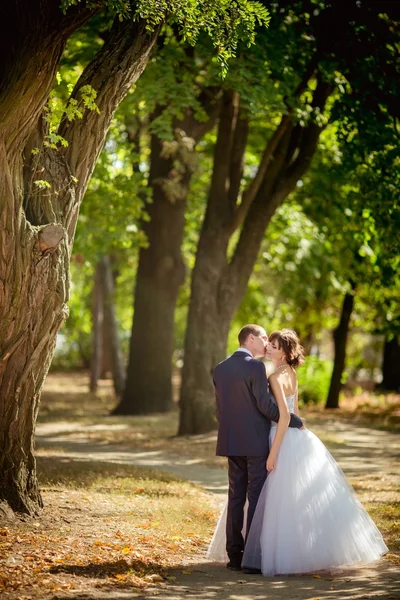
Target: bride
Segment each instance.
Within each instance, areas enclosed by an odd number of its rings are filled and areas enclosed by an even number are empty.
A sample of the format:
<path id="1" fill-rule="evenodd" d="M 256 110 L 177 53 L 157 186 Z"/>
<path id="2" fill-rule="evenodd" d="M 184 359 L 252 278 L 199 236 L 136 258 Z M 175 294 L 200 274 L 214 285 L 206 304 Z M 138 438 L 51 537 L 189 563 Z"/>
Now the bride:
<path id="1" fill-rule="evenodd" d="M 296 369 L 304 360 L 303 349 L 295 332 L 286 328 L 270 334 L 267 352 L 275 367 L 275 372 L 270 376 L 269 381 L 280 411 L 279 423 L 272 424 L 270 435 L 270 452 L 265 466 L 269 474 L 260 495 L 246 542 L 241 566 L 249 573 L 261 572 L 265 576 L 306 573 L 346 566 L 364 564 L 377 560 L 388 550 L 379 531 L 362 505 L 339 467 L 325 446 L 311 431 L 304 429 L 288 428 L 290 411 L 298 415 L 298 393 Z M 208 558 L 218 561 L 226 560 L 225 539 L 226 505 L 216 528 L 207 553 Z"/>

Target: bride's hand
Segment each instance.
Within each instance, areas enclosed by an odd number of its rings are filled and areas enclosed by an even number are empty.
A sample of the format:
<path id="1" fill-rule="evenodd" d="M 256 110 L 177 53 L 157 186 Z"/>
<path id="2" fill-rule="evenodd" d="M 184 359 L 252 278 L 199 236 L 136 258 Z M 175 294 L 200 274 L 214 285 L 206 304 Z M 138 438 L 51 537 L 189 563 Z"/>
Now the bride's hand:
<path id="1" fill-rule="evenodd" d="M 276 466 L 276 462 L 277 458 L 275 454 L 271 453 L 270 453 L 267 459 L 266 464 L 266 468 L 268 472 L 270 472 L 274 470 Z"/>

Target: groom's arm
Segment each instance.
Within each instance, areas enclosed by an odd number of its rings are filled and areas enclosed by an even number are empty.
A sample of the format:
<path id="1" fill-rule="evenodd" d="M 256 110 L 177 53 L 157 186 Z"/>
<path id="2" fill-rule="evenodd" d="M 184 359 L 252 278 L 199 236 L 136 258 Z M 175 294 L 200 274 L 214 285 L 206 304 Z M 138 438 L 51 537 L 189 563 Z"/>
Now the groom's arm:
<path id="1" fill-rule="evenodd" d="M 293 413 L 290 413 L 290 417 L 289 427 L 298 428 L 300 429 L 304 427 L 304 424 L 301 418 L 297 415 Z"/>
<path id="2" fill-rule="evenodd" d="M 264 366 L 260 361 L 254 364 L 255 371 L 253 379 L 253 393 L 256 400 L 258 409 L 268 420 L 278 422 L 279 420 L 279 410 L 272 393 L 271 393 Z M 289 427 L 298 428 L 303 428 L 303 423 L 301 418 L 290 412 L 290 418 Z"/>

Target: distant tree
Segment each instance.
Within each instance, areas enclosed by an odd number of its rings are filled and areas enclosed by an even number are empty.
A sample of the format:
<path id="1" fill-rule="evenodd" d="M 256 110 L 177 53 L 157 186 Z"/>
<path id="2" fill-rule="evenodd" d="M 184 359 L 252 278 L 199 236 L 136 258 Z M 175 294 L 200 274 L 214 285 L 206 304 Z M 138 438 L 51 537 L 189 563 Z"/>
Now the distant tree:
<path id="1" fill-rule="evenodd" d="M 326 122 L 323 118 L 341 119 L 350 132 L 361 126 L 366 132 L 358 137 L 365 150 L 383 146 L 385 137 L 378 141 L 376 124 L 388 131 L 398 126 L 393 117 L 398 111 L 392 84 L 398 81 L 397 48 L 399 36 L 389 2 L 381 3 L 352 1 L 340 6 L 334 3 L 316 8 L 315 3 L 275 2 L 270 34 L 275 26 L 282 40 L 289 23 L 296 25 L 297 43 L 291 38 L 287 54 L 294 61 L 300 55 L 304 64 L 296 65 L 297 81 L 294 76 L 284 98 L 279 123 L 273 131 L 265 147 L 256 176 L 245 185 L 240 181 L 246 141 L 245 123 L 248 116 L 239 93 L 228 89 L 224 95 L 215 150 L 214 166 L 208 204 L 202 228 L 192 280 L 190 305 L 186 335 L 180 404 L 180 434 L 200 433 L 215 427 L 214 406 L 211 374 L 215 366 L 224 356 L 230 323 L 244 294 L 267 226 L 276 209 L 295 188 L 297 182 L 307 171 L 317 147 L 320 134 Z M 370 135 L 369 123 L 373 124 L 374 135 Z M 302 46 L 303 52 L 298 47 L 308 39 L 309 45 Z M 272 70 L 272 76 L 279 80 L 279 74 Z"/>

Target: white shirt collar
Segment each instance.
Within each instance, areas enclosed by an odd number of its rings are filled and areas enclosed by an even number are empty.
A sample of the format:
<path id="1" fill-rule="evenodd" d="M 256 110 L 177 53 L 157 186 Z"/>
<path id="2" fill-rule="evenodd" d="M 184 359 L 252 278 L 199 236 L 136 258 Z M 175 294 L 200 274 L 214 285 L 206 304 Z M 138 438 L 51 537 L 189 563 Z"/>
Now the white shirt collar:
<path id="1" fill-rule="evenodd" d="M 253 357 L 252 353 L 246 348 L 242 347 L 238 347 L 240 348 L 236 351 L 239 351 L 244 352 L 248 354 L 252 357 Z"/>

